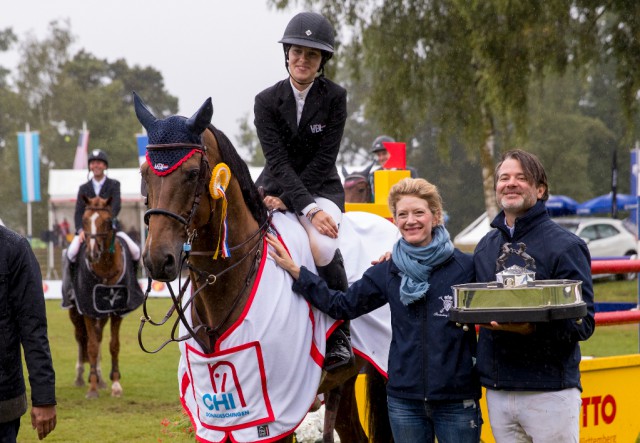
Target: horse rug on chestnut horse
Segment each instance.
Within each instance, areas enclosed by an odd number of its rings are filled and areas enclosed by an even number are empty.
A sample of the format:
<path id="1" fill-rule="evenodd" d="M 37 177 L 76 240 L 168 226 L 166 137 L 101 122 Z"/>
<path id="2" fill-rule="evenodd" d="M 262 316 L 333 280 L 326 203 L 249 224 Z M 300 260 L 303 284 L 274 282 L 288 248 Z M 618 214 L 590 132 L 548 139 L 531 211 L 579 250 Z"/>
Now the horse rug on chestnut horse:
<path id="1" fill-rule="evenodd" d="M 250 297 L 240 318 L 218 341 L 213 354 L 204 354 L 193 338 L 180 343 L 181 357 L 178 374 L 181 401 L 195 428 L 198 442 L 222 442 L 228 438 L 235 442 L 256 442 L 271 441 L 291 433 L 301 422 L 314 401 L 321 378 L 326 339 L 339 323 L 311 306 L 302 297 L 291 290 L 293 279 L 265 252 L 261 258 L 258 273 Z M 360 278 L 372 260 L 389 251 L 399 235 L 395 225 L 378 216 L 362 212 L 345 213 L 340 230 L 340 247 L 350 283 Z M 352 343 L 354 352 L 365 358 L 385 376 L 391 335 L 390 309 L 386 305 L 351 322 Z M 271 229 L 283 242 L 296 262 L 315 272 L 307 235 L 295 216 L 290 213 L 274 213 Z M 192 319 L 187 306 L 186 319 Z M 181 325 L 181 335 L 186 334 L 186 329 Z"/>

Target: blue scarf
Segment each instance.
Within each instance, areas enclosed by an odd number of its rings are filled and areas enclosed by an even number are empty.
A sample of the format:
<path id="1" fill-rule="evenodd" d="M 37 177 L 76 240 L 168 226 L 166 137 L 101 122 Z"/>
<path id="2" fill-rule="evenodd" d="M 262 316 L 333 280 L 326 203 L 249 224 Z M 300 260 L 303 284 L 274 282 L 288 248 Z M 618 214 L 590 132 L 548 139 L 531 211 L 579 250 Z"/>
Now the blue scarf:
<path id="1" fill-rule="evenodd" d="M 413 246 L 402 238 L 393 246 L 392 259 L 401 271 L 400 300 L 405 306 L 424 297 L 426 292 L 429 288 L 428 280 L 433 268 L 443 263 L 450 258 L 454 251 L 454 247 L 450 239 L 449 233 L 444 226 L 440 225 L 435 227 L 432 241 L 426 246 Z"/>

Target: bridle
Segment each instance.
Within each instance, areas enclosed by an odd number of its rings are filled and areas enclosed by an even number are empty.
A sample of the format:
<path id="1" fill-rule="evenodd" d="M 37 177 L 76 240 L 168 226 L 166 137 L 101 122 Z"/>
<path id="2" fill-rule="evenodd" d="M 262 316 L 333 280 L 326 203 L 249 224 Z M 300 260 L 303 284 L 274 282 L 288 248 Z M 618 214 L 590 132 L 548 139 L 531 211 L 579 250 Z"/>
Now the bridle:
<path id="1" fill-rule="evenodd" d="M 267 218 L 263 224 L 252 234 L 240 243 L 229 248 L 230 252 L 238 250 L 254 240 L 255 242 L 248 251 L 233 264 L 214 274 L 196 268 L 189 260 L 190 256 L 214 256 L 215 251 L 192 251 L 192 242 L 197 236 L 198 229 L 210 223 L 213 214 L 212 210 L 206 223 L 200 226 L 192 227 L 194 216 L 200 204 L 203 190 L 207 188 L 207 180 L 211 175 L 211 168 L 206 153 L 208 148 L 204 145 L 175 143 L 147 145 L 148 150 L 163 150 L 179 148 L 191 148 L 201 155 L 199 176 L 197 182 L 192 205 L 187 218 L 163 208 L 151 208 L 146 211 L 144 217 L 145 223 L 148 227 L 150 217 L 154 215 L 166 216 L 175 220 L 184 226 L 187 241 L 183 244 L 179 259 L 180 265 L 178 281 L 179 293 L 176 295 L 170 285 L 167 285 L 173 302 L 163 319 L 159 322 L 154 322 L 148 314 L 146 303 L 152 287 L 152 280 L 149 276 L 143 304 L 143 314 L 138 333 L 138 342 L 143 351 L 149 353 L 156 353 L 172 342 L 179 342 L 192 338 L 208 353 L 212 352 L 211 347 L 198 337 L 197 333 L 202 329 L 209 338 L 213 337 L 215 342 L 220 335 L 219 331 L 234 311 L 256 272 L 262 256 L 262 250 L 263 238 L 270 224 L 271 217 Z M 210 326 L 201 321 L 194 304 L 192 308 L 193 318 L 201 324 L 192 327 L 186 316 L 186 311 L 203 289 L 216 283 L 219 277 L 243 263 L 250 255 L 255 257 L 246 276 L 243 287 L 238 291 L 227 313 L 217 326 Z M 142 329 L 147 322 L 154 326 L 162 326 L 173 316 L 174 310 L 178 317 L 172 326 L 170 338 L 154 350 L 147 350 L 142 341 Z M 197 275 L 197 279 L 193 281 L 195 290 L 187 300 L 183 301 L 191 279 L 191 274 Z M 176 332 L 181 322 L 188 333 L 178 338 Z M 182 272 L 186 267 L 192 272 L 182 283 Z"/>
<path id="2" fill-rule="evenodd" d="M 113 254 L 115 251 L 115 246 L 116 230 L 113 219 L 111 219 L 109 225 L 111 226 L 107 232 L 101 232 L 92 234 L 88 233 L 85 229 L 85 241 L 92 239 L 97 240 L 104 237 L 111 235 L 111 240 L 109 244 L 109 253 Z M 85 211 L 89 210 L 90 211 L 98 212 L 102 211 L 107 212 L 111 215 L 111 210 L 105 207 L 91 206 L 85 207 Z M 99 252 L 100 254 L 104 251 L 99 248 Z M 96 242 L 100 245 L 101 245 L 101 242 Z"/>

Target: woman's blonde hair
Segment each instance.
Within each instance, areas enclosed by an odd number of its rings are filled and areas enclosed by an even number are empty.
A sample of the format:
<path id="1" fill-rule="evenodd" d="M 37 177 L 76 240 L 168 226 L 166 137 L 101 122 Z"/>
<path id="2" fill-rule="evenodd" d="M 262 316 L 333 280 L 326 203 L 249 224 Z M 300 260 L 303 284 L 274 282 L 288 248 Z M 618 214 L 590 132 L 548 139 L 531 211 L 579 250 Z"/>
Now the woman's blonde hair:
<path id="1" fill-rule="evenodd" d="M 420 178 L 405 178 L 391 187 L 388 198 L 388 206 L 394 218 L 396 217 L 396 206 L 399 200 L 405 196 L 414 196 L 425 200 L 434 216 L 434 225 L 440 225 L 444 224 L 442 199 L 436 186 L 424 179 Z"/>

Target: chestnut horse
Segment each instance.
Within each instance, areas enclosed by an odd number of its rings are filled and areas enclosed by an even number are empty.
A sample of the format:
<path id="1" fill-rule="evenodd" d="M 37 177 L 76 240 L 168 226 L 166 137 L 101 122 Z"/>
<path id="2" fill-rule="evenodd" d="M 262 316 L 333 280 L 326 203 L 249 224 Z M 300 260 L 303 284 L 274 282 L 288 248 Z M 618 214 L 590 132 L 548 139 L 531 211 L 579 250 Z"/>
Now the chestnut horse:
<path id="1" fill-rule="evenodd" d="M 112 218 L 111 198 L 105 199 L 99 197 L 89 198 L 85 196 L 86 206 L 82 221 L 85 240 L 76 260 L 77 266 L 74 281 L 74 303 L 68 311 L 75 330 L 75 337 L 78 344 L 78 359 L 76 365 L 76 386 L 83 386 L 84 363 L 89 363 L 89 386 L 86 398 L 95 398 L 99 396 L 98 389 L 106 386 L 101 374 L 100 363 L 100 348 L 106 323 L 110 320 L 110 339 L 109 348 L 111 356 L 111 396 L 120 397 L 124 391 L 120 383 L 119 354 L 120 346 L 119 333 L 123 315 L 138 307 L 144 298 L 139 285 L 135 281 L 135 287 L 130 287 L 131 277 L 127 278 L 127 273 L 135 279 L 135 272 L 133 262 L 127 249 L 117 238 Z"/>
<path id="2" fill-rule="evenodd" d="M 300 357 L 289 350 L 301 337 L 293 325 L 298 321 L 320 324 L 326 316 L 311 309 L 301 297 L 291 293 L 291 277 L 268 258 L 264 234 L 277 231 L 289 240 L 300 230 L 305 240 L 286 242 L 292 255 L 309 248 L 306 234 L 294 216 L 268 212 L 246 166 L 226 136 L 210 124 L 213 108 L 209 98 L 190 119 L 178 116 L 158 119 L 134 92 L 135 113 L 148 134 L 147 161 L 141 166 L 142 188 L 146 193 L 148 209 L 144 217 L 149 229 L 142 259 L 151 279 L 168 282 L 179 279 L 179 295 L 172 294 L 174 305 L 161 324 L 146 317 L 141 318 L 139 341 L 143 350 L 142 330 L 145 323 L 161 325 L 175 312 L 179 314 L 168 341 L 178 341 L 182 355 L 178 373 L 181 400 L 190 417 L 200 441 L 252 441 L 293 442 L 295 429 L 313 402 L 316 392 L 325 394 L 325 442 L 333 442 L 333 424 L 342 442 L 391 441 L 388 419 L 378 421 L 376 412 L 387 413 L 384 380 L 381 376 L 368 377 L 368 395 L 378 394 L 378 402 L 369 405 L 370 441 L 361 427 L 354 398 L 354 382 L 361 369 L 374 366 L 363 354 L 357 354 L 356 365 L 329 373 L 321 371 L 322 353 L 310 341 Z M 267 337 L 249 342 L 233 342 L 242 331 L 267 330 Z M 388 249 L 386 238 L 393 242 L 388 221 L 379 218 L 387 232 L 368 244 L 382 244 Z M 267 319 L 268 327 L 259 324 L 262 316 L 267 317 L 281 310 L 282 323 Z M 300 382 L 300 374 L 306 374 L 310 359 L 313 375 Z M 268 372 L 270 364 L 290 375 Z M 280 416 L 288 414 L 295 417 L 284 425 Z M 261 416 L 242 418 L 255 410 L 265 413 Z M 352 324 L 352 338 L 357 337 L 356 319 Z M 238 408 L 252 402 L 258 396 L 257 406 Z M 185 284 L 181 282 L 185 268 L 189 271 Z M 278 402 L 293 406 L 275 409 Z M 380 256 L 367 257 L 367 263 Z M 291 301 L 279 301 L 288 295 Z M 249 384 L 253 389 L 240 389 Z"/>
<path id="3" fill-rule="evenodd" d="M 345 200 L 348 203 L 372 203 L 373 196 L 369 177 L 371 169 L 375 163 L 372 163 L 368 168 L 362 171 L 354 171 L 349 173 L 343 165 L 342 170 L 344 178 Z"/>

